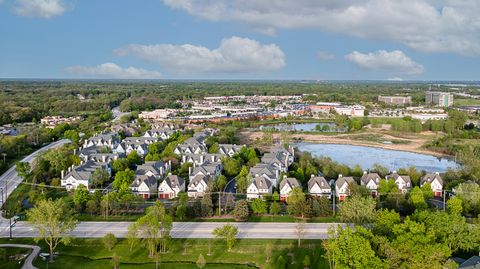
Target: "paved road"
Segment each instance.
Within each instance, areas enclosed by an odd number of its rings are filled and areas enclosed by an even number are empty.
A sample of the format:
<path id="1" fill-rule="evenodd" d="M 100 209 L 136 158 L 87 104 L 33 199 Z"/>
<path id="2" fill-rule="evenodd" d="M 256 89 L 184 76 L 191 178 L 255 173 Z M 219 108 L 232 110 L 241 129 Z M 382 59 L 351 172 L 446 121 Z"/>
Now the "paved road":
<path id="1" fill-rule="evenodd" d="M 119 106 L 115 107 L 111 109 L 113 119 L 112 122 L 115 122 L 119 120 L 122 116 L 130 114 L 130 112 L 121 112 Z"/>
<path id="2" fill-rule="evenodd" d="M 239 228 L 238 238 L 279 239 L 296 239 L 296 223 L 231 223 Z M 112 233 L 118 238 L 126 237 L 129 226 L 132 222 L 81 222 L 71 234 L 72 236 L 82 238 L 99 238 L 108 233 Z M 225 225 L 227 223 L 213 222 L 175 222 L 170 235 L 174 238 L 213 238 L 212 231 L 217 227 Z M 328 231 L 329 227 L 346 224 L 328 223 L 307 223 L 303 225 L 305 232 L 303 238 L 308 239 L 324 239 L 328 237 Z M 26 222 L 21 221 L 17 223 L 13 230 L 13 237 L 36 237 L 36 231 Z M 0 237 L 8 237 L 8 229 L 0 229 Z"/>
<path id="3" fill-rule="evenodd" d="M 4 202 L 7 198 L 18 186 L 23 180 L 23 178 L 19 177 L 15 169 L 15 166 L 13 166 L 4 173 L 4 174 L 0 176 L 0 187 L 2 196 L 0 200 L 0 207 L 2 207 Z M 36 156 L 45 151 L 54 148 L 55 148 L 71 142 L 67 139 L 63 139 L 49 144 L 29 155 L 21 160 L 23 162 L 27 162 L 32 163 Z M 9 221 L 0 216 L 0 229 L 4 228 L 2 227 Z"/>
<path id="4" fill-rule="evenodd" d="M 34 245 L 14 244 L 0 244 L 0 247 L 11 247 L 24 248 L 28 248 L 32 249 L 32 251 L 28 257 L 26 259 L 23 264 L 22 269 L 36 269 L 38 268 L 34 267 L 32 263 L 35 258 L 39 255 L 40 251 L 41 250 L 39 246 Z"/>

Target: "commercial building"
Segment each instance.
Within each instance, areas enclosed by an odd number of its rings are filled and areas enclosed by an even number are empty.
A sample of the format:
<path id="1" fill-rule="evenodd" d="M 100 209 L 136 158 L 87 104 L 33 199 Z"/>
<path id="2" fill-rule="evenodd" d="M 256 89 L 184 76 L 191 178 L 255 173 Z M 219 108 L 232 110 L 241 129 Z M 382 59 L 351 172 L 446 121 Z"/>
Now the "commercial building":
<path id="1" fill-rule="evenodd" d="M 439 106 L 448 107 L 453 105 L 453 94 L 444 92 L 437 92 L 427 91 L 425 94 L 425 98 L 426 104 L 431 104 L 435 106 Z"/>
<path id="2" fill-rule="evenodd" d="M 379 102 L 381 102 L 392 105 L 400 105 L 409 104 L 412 102 L 411 97 L 412 96 L 379 96 L 378 99 Z"/>

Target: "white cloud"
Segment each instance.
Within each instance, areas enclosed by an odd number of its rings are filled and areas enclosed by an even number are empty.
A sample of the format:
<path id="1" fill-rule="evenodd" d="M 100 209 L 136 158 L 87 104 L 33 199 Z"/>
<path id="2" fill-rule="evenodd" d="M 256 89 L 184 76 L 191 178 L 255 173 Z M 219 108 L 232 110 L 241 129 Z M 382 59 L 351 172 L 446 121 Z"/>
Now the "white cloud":
<path id="1" fill-rule="evenodd" d="M 75 66 L 66 68 L 66 71 L 70 73 L 81 77 L 96 78 L 106 78 L 129 79 L 156 79 L 161 78 L 161 74 L 156 71 L 151 71 L 143 69 L 133 67 L 123 68 L 114 63 L 106 63 L 91 67 L 79 66 Z"/>
<path id="2" fill-rule="evenodd" d="M 429 52 L 452 52 L 465 55 L 480 55 L 480 9 L 480 0 L 411 0 L 407 1 L 391 0 L 276 0 L 269 1 L 249 0 L 164 0 L 164 3 L 172 8 L 183 10 L 192 15 L 212 21 L 232 21 L 245 23 L 257 31 L 263 28 L 266 33 L 273 34 L 276 29 L 317 29 L 348 34 L 353 36 L 372 39 L 379 39 L 403 43 L 417 50 Z"/>
<path id="3" fill-rule="evenodd" d="M 285 56 L 283 52 L 277 45 L 273 44 L 264 45 L 254 40 L 246 38 L 234 37 L 222 40 L 218 48 L 212 50 L 206 47 L 188 44 L 178 45 L 169 44 L 143 45 L 133 44 L 118 49 L 113 52 L 117 55 L 122 56 L 132 55 L 144 60 L 157 63 L 172 73 L 181 74 L 218 73 L 251 73 L 264 72 L 276 70 L 285 66 Z"/>
<path id="4" fill-rule="evenodd" d="M 355 51 L 345 56 L 345 59 L 351 61 L 360 67 L 365 69 L 376 70 L 382 70 L 391 73 L 395 74 L 416 75 L 423 73 L 424 67 L 414 61 L 406 55 L 400 50 L 395 50 L 390 52 L 383 50 L 378 51 L 365 54 Z"/>
<path id="5" fill-rule="evenodd" d="M 317 54 L 317 58 L 321 60 L 332 60 L 336 58 L 335 54 L 324 51 L 318 51 Z"/>
<path id="6" fill-rule="evenodd" d="M 47 19 L 54 17 L 63 15 L 66 11 L 73 8 L 73 4 L 70 3 L 63 0 L 15 0 L 12 6 L 12 10 L 15 14 L 20 16 L 27 17 Z"/>

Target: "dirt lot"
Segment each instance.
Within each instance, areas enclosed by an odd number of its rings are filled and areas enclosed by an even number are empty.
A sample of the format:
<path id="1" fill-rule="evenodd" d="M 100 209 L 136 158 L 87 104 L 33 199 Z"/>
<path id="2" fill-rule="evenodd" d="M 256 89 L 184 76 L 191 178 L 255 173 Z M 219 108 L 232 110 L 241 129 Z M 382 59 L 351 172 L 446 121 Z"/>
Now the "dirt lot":
<path id="1" fill-rule="evenodd" d="M 393 134 L 384 130 L 367 130 L 358 133 L 340 134 L 331 135 L 325 134 L 306 134 L 294 133 L 290 135 L 291 140 L 296 140 L 309 142 L 313 142 L 335 144 L 346 144 L 362 146 L 368 146 L 396 150 L 427 154 L 437 156 L 445 156 L 443 154 L 423 148 L 424 144 L 429 142 L 439 134 L 437 134 L 430 132 L 423 132 L 419 134 Z M 253 143 L 258 138 L 262 138 L 263 132 L 259 131 L 242 131 L 241 134 L 244 143 Z M 278 132 L 273 134 L 275 140 L 280 140 L 280 135 Z"/>

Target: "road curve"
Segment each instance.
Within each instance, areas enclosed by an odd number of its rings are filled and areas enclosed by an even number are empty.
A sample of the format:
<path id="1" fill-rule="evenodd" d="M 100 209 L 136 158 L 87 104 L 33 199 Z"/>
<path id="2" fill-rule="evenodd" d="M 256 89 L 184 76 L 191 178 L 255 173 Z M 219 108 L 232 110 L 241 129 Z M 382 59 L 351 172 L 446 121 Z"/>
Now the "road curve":
<path id="1" fill-rule="evenodd" d="M 0 208 L 2 207 L 4 202 L 8 197 L 18 186 L 23 180 L 23 178 L 19 177 L 16 171 L 16 167 L 15 165 L 9 169 L 3 174 L 0 177 L 0 188 L 2 189 L 1 193 L 3 196 L 0 200 Z M 63 139 L 58 141 L 51 143 L 41 148 L 29 155 L 22 159 L 21 162 L 29 162 L 30 164 L 34 161 L 35 157 L 44 152 L 50 149 L 59 147 L 63 145 L 72 142 L 67 139 Z M 0 228 L 6 225 L 7 220 L 0 216 Z M 5 193 L 5 188 L 7 190 Z"/>
<path id="2" fill-rule="evenodd" d="M 255 239 L 297 239 L 296 227 L 297 223 L 243 223 L 233 222 L 229 223 L 237 226 L 239 231 L 238 238 Z M 123 238 L 127 236 L 128 226 L 133 222 L 80 222 L 70 235 L 79 238 L 100 238 L 109 233 L 113 233 L 116 237 Z M 213 238 L 212 231 L 216 228 L 228 224 L 223 222 L 174 222 L 171 232 L 172 238 Z M 344 226 L 346 224 L 332 223 L 308 223 L 304 224 L 304 230 L 303 239 L 324 239 L 328 238 L 328 232 L 330 227 Z M 28 238 L 37 236 L 37 232 L 28 222 L 20 221 L 12 229 L 13 237 Z M 0 232 L 0 237 L 9 237 L 8 228 Z"/>
<path id="3" fill-rule="evenodd" d="M 41 249 L 40 247 L 35 245 L 15 244 L 0 244 L 0 247 L 9 247 L 24 248 L 28 248 L 32 249 L 32 251 L 28 257 L 26 258 L 22 267 L 22 269 L 38 269 L 32 265 L 33 261 L 39 254 Z"/>

